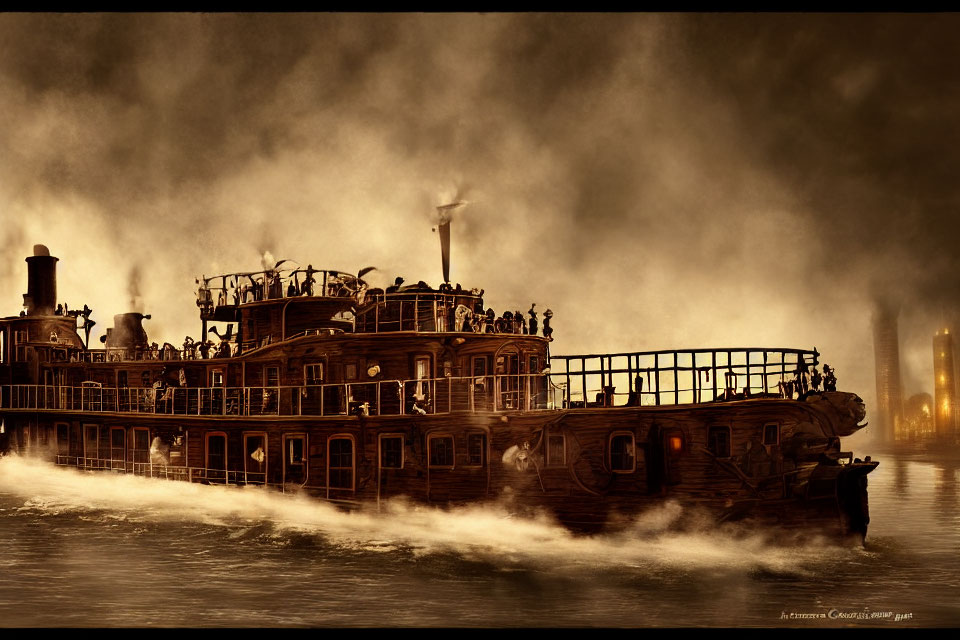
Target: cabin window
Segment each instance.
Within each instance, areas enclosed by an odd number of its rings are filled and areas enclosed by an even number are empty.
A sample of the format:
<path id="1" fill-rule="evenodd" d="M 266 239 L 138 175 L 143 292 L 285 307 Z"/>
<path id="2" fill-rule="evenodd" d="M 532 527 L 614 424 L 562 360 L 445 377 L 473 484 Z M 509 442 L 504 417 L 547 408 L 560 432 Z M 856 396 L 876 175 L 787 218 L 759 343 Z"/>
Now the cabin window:
<path id="1" fill-rule="evenodd" d="M 267 456 L 266 433 L 244 433 L 244 440 L 245 462 L 245 481 L 249 483 L 263 484 L 266 480 Z"/>
<path id="2" fill-rule="evenodd" d="M 125 452 L 126 444 L 125 429 L 122 427 L 112 427 L 110 430 L 111 445 L 110 446 L 110 459 L 113 461 L 123 461 L 125 458 Z"/>
<path id="3" fill-rule="evenodd" d="M 284 434 L 284 454 L 283 483 L 305 484 L 307 479 L 306 450 L 306 435 L 290 435 Z"/>
<path id="4" fill-rule="evenodd" d="M 143 371 L 141 375 L 141 387 L 150 387 L 152 383 L 151 382 L 151 377 L 149 371 Z"/>
<path id="5" fill-rule="evenodd" d="M 0 364 L 6 364 L 7 360 L 6 349 L 7 344 L 6 335 L 6 329 L 0 329 Z"/>
<path id="6" fill-rule="evenodd" d="M 279 386 L 279 367 L 273 366 L 269 367 L 266 367 L 264 371 L 264 387 L 274 387 Z"/>
<path id="7" fill-rule="evenodd" d="M 90 459 L 94 459 L 98 458 L 99 427 L 96 425 L 84 425 L 84 457 Z"/>
<path id="8" fill-rule="evenodd" d="M 437 468 L 454 469 L 454 441 L 453 436 L 447 435 L 432 435 L 428 437 L 429 465 L 430 468 Z"/>
<path id="9" fill-rule="evenodd" d="M 764 424 L 763 440 L 763 444 L 768 446 L 773 445 L 778 445 L 780 438 L 780 427 L 778 423 Z"/>
<path id="10" fill-rule="evenodd" d="M 215 369 L 210 372 L 210 387 L 224 387 L 224 374 L 223 370 L 219 369 Z"/>
<path id="11" fill-rule="evenodd" d="M 546 462 L 547 466 L 566 466 L 565 436 L 562 434 L 547 434 Z"/>
<path id="12" fill-rule="evenodd" d="M 133 429 L 133 463 L 146 463 L 150 462 L 150 447 L 149 428 L 137 427 Z"/>
<path id="13" fill-rule="evenodd" d="M 222 432 L 206 433 L 206 460 L 207 478 L 213 480 L 226 480 L 227 460 L 227 438 L 225 433 Z"/>
<path id="14" fill-rule="evenodd" d="M 304 365 L 304 379 L 306 385 L 319 385 L 324 383 L 324 364 L 321 362 Z"/>
<path id="15" fill-rule="evenodd" d="M 484 466 L 486 459 L 486 434 L 480 433 L 473 433 L 467 435 L 467 443 L 469 466 Z"/>
<path id="16" fill-rule="evenodd" d="M 419 356 L 415 358 L 414 367 L 414 374 L 417 381 L 415 395 L 429 394 L 429 385 L 425 382 L 420 382 L 431 378 L 430 356 Z"/>
<path id="17" fill-rule="evenodd" d="M 330 489 L 341 489 L 352 490 L 354 477 L 353 468 L 353 439 L 346 437 L 331 437 L 328 441 L 328 485 Z"/>
<path id="18" fill-rule="evenodd" d="M 380 438 L 380 466 L 384 469 L 401 469 L 403 466 L 403 456 L 404 440 L 402 435 L 382 435 Z"/>
<path id="19" fill-rule="evenodd" d="M 731 455 L 731 432 L 730 427 L 724 426 L 714 426 L 709 428 L 708 433 L 708 449 L 715 457 L 722 458 L 729 458 Z"/>
<path id="20" fill-rule="evenodd" d="M 120 388 L 124 388 L 128 387 L 128 372 L 124 370 L 120 370 L 122 371 L 118 371 L 117 378 L 117 386 Z"/>
<path id="21" fill-rule="evenodd" d="M 631 473 L 635 471 L 636 465 L 634 448 L 634 437 L 633 433 L 619 432 L 611 435 L 610 442 L 610 469 L 615 472 L 620 473 Z"/>
<path id="22" fill-rule="evenodd" d="M 344 369 L 345 380 L 357 380 L 357 363 L 346 363 Z"/>
<path id="23" fill-rule="evenodd" d="M 25 347 L 23 346 L 28 340 L 28 334 L 26 330 L 16 330 L 14 333 L 15 357 L 15 361 L 25 361 L 26 359 Z"/>

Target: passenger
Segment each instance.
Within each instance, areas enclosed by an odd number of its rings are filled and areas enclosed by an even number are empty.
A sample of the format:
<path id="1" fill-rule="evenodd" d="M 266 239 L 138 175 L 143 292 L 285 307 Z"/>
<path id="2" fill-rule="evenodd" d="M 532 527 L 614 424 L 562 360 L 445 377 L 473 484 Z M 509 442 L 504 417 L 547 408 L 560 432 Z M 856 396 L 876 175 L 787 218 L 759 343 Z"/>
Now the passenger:
<path id="1" fill-rule="evenodd" d="M 209 352 L 214 343 L 208 340 L 198 343 L 198 350 L 202 359 L 209 359 Z"/>
<path id="2" fill-rule="evenodd" d="M 503 333 L 516 333 L 515 326 L 513 318 L 513 313 L 510 311 L 505 311 L 502 317 L 503 321 Z"/>
<path id="3" fill-rule="evenodd" d="M 395 280 L 394 284 L 386 288 L 386 293 L 393 293 L 397 292 L 404 281 L 403 277 L 398 276 Z"/>
<path id="4" fill-rule="evenodd" d="M 64 315 L 63 309 L 63 305 L 62 304 L 58 304 L 56 310 L 56 315 Z"/>
<path id="5" fill-rule="evenodd" d="M 269 299 L 277 299 L 283 297 L 283 291 L 281 278 L 279 272 L 275 271 L 269 272 Z"/>
<path id="6" fill-rule="evenodd" d="M 824 374 L 824 390 L 828 392 L 836 392 L 837 388 L 837 380 L 835 374 L 836 369 L 831 369 L 826 363 L 823 368 Z"/>
<path id="7" fill-rule="evenodd" d="M 805 361 L 801 358 L 796 369 L 795 374 L 794 385 L 798 395 L 798 398 L 809 391 L 809 371 L 808 366 Z"/>
<path id="8" fill-rule="evenodd" d="M 554 313 L 548 308 L 544 313 L 543 333 L 543 337 L 547 338 L 550 341 L 552 341 L 552 336 L 553 330 L 550 325 L 550 321 Z"/>
<path id="9" fill-rule="evenodd" d="M 302 286 L 301 291 L 301 295 L 314 296 L 314 285 L 316 281 L 313 276 L 315 272 L 311 264 L 308 264 L 306 272 L 306 278 Z"/>
<path id="10" fill-rule="evenodd" d="M 496 318 L 495 312 L 492 308 L 488 308 L 486 312 L 485 319 L 483 327 L 483 333 L 494 333 L 494 325 Z"/>
<path id="11" fill-rule="evenodd" d="M 461 304 L 455 308 L 455 332 L 463 332 L 465 329 L 465 324 L 473 315 L 469 308 Z"/>
<path id="12" fill-rule="evenodd" d="M 535 303 L 532 303 L 529 311 L 528 312 L 530 318 L 528 326 L 529 335 L 537 335 L 538 325 L 537 317 L 537 313 L 534 309 L 535 307 Z"/>
<path id="13" fill-rule="evenodd" d="M 527 334 L 526 321 L 521 311 L 518 310 L 514 312 L 514 320 L 516 327 L 516 333 L 523 334 Z"/>
<path id="14" fill-rule="evenodd" d="M 823 378 L 819 371 L 814 366 L 813 373 L 811 377 L 811 383 L 813 391 L 819 393 L 820 391 L 820 386 L 823 380 Z"/>
<path id="15" fill-rule="evenodd" d="M 287 297 L 293 297 L 297 296 L 298 288 L 295 284 L 295 280 L 290 280 L 288 285 L 287 292 Z"/>

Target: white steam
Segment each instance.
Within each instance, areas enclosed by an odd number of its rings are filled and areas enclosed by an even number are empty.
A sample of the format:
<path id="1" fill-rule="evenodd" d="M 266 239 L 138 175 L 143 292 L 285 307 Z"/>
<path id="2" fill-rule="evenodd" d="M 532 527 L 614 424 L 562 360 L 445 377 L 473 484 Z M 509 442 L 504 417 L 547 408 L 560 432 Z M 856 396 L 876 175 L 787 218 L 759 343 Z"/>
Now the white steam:
<path id="1" fill-rule="evenodd" d="M 322 536 L 331 543 L 349 548 L 387 550 L 402 546 L 420 554 L 451 551 L 500 563 L 530 563 L 558 570 L 565 568 L 720 569 L 744 572 L 759 570 L 804 574 L 825 563 L 849 551 L 810 540 L 799 546 L 771 546 L 763 535 L 709 526 L 678 532 L 671 529 L 683 512 L 676 503 L 667 503 L 632 520 L 623 532 L 589 537 L 576 536 L 547 517 L 516 518 L 502 505 L 475 506 L 446 510 L 399 501 L 387 502 L 380 511 L 344 512 L 327 503 L 302 496 L 283 495 L 267 488 L 208 486 L 132 476 L 82 472 L 19 456 L 0 458 L 0 488 L 26 501 L 23 508 L 55 513 L 96 510 L 119 512 L 126 518 L 151 521 L 188 520 L 215 526 L 236 526 L 238 519 L 269 523 L 281 533 L 304 533 Z"/>

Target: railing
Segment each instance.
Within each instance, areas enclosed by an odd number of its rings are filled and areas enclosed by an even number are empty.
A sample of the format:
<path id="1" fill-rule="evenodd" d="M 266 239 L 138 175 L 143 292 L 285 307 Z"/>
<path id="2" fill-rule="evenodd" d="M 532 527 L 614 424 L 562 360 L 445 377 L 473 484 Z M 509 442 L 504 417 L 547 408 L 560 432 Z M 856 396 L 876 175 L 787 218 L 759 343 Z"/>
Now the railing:
<path id="1" fill-rule="evenodd" d="M 526 324 L 521 313 L 520 318 L 497 318 L 491 321 L 484 313 L 473 313 L 476 303 L 483 300 L 476 294 L 471 292 L 410 291 L 385 294 L 377 294 L 367 297 L 367 303 L 356 312 L 355 327 L 356 333 L 373 333 L 402 331 L 435 332 L 494 333 L 524 334 Z"/>
<path id="2" fill-rule="evenodd" d="M 449 377 L 407 380 L 384 380 L 371 382 L 293 386 L 223 387 L 190 388 L 172 387 L 161 389 L 134 387 L 75 387 L 32 385 L 7 385 L 0 387 L 0 409 L 42 411 L 114 412 L 182 415 L 265 416 L 406 415 L 443 414 L 454 412 L 467 412 L 547 410 L 557 408 L 557 387 L 551 384 L 547 374 L 516 374 L 472 377 Z"/>
<path id="3" fill-rule="evenodd" d="M 673 350 L 596 355 L 551 356 L 551 377 L 554 383 L 565 388 L 563 407 L 664 405 L 709 402 L 721 399 L 767 395 L 784 396 L 780 382 L 799 382 L 798 387 L 809 386 L 809 376 L 797 378 L 797 370 L 804 366 L 816 368 L 820 354 L 815 350 L 756 348 Z"/>
<path id="4" fill-rule="evenodd" d="M 462 412 L 519 411 L 596 407 L 687 404 L 754 396 L 787 396 L 781 383 L 790 382 L 797 396 L 812 386 L 804 368 L 817 367 L 820 354 L 815 350 L 745 348 L 741 349 L 662 351 L 599 355 L 551 356 L 551 371 L 542 373 L 379 381 L 295 386 L 126 388 L 12 385 L 0 386 L 0 409 L 143 413 L 182 415 L 264 416 L 404 415 Z"/>
<path id="5" fill-rule="evenodd" d="M 266 472 L 261 472 L 166 465 L 149 462 L 135 462 L 130 459 L 104 458 L 63 455 L 57 455 L 55 460 L 57 465 L 76 467 L 85 470 L 111 471 L 155 478 L 193 482 L 206 482 L 212 484 L 253 485 L 266 485 Z"/>

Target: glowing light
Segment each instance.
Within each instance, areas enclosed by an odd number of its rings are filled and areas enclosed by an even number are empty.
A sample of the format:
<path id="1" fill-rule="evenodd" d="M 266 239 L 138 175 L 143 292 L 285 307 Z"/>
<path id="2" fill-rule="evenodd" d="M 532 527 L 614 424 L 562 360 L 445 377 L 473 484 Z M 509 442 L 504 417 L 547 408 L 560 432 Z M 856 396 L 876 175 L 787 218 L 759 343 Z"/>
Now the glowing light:
<path id="1" fill-rule="evenodd" d="M 945 376 L 946 375 L 942 374 L 940 376 L 940 382 L 943 383 L 945 382 Z"/>
<path id="2" fill-rule="evenodd" d="M 682 450 L 682 438 L 679 436 L 671 436 L 669 439 L 669 444 L 670 450 L 674 452 L 678 452 Z"/>
<path id="3" fill-rule="evenodd" d="M 930 410 L 929 406 L 925 404 L 925 405 L 922 406 L 922 411 L 926 417 L 930 415 Z"/>

